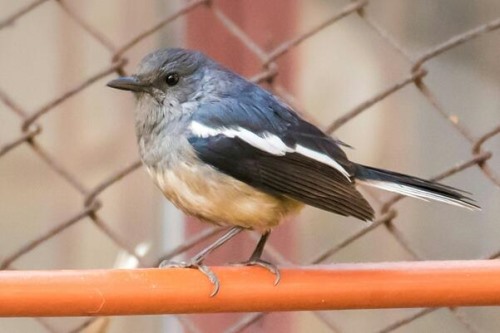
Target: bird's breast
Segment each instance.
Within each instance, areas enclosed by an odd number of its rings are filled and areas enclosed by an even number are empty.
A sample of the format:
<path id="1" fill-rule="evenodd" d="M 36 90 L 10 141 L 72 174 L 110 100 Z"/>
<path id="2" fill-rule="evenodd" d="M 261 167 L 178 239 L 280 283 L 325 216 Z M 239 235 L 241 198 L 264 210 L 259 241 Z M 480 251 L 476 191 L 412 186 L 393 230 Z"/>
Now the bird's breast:
<path id="1" fill-rule="evenodd" d="M 214 168 L 198 161 L 194 162 L 179 161 L 171 164 L 167 167 L 148 167 L 148 172 L 167 198 L 176 206 L 188 214 L 218 225 L 237 226 L 264 231 L 276 226 L 286 215 L 296 212 L 302 207 L 301 203 L 289 198 L 270 195 L 220 172 Z"/>

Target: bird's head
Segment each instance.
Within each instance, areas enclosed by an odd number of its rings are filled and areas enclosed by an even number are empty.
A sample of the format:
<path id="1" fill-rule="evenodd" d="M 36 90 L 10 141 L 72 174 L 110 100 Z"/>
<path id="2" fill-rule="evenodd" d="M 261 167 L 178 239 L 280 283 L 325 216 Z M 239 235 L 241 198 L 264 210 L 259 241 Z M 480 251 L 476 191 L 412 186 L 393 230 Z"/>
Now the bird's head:
<path id="1" fill-rule="evenodd" d="M 195 96 L 202 90 L 198 89 L 204 75 L 204 69 L 209 61 L 201 52 L 194 51 L 176 48 L 168 48 L 155 51 L 144 57 L 139 66 L 137 74 L 117 78 L 107 83 L 108 86 L 116 89 L 125 90 L 133 92 L 141 104 L 145 102 L 156 104 L 149 107 L 173 107 L 197 97 Z"/>

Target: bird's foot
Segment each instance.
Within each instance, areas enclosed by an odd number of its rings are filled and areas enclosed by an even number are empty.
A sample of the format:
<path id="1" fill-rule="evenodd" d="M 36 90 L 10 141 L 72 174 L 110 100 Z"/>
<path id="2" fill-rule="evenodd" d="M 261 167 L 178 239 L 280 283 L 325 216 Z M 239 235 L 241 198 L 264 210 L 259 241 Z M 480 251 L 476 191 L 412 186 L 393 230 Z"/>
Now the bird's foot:
<path id="1" fill-rule="evenodd" d="M 242 262 L 235 265 L 250 266 L 259 266 L 266 269 L 272 273 L 275 277 L 274 283 L 275 287 L 279 283 L 281 279 L 281 275 L 279 270 L 277 266 L 271 263 L 266 261 L 259 258 L 255 258 L 255 259 L 250 258 L 248 261 Z"/>
<path id="2" fill-rule="evenodd" d="M 163 269 L 164 268 L 186 268 L 197 269 L 206 276 L 213 285 L 213 290 L 209 297 L 214 297 L 218 292 L 220 288 L 220 284 L 218 279 L 214 272 L 207 266 L 196 260 L 191 260 L 187 262 L 183 261 L 179 262 L 166 260 L 160 263 L 159 268 Z"/>

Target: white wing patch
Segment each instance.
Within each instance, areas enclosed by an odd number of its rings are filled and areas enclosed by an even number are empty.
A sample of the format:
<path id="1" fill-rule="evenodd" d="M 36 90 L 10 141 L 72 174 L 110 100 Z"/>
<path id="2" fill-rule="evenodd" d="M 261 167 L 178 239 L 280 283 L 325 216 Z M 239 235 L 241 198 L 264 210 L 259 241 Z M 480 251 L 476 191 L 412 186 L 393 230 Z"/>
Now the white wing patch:
<path id="1" fill-rule="evenodd" d="M 256 134 L 246 129 L 240 127 L 234 128 L 227 128 L 223 127 L 219 128 L 212 128 L 198 122 L 192 121 L 189 128 L 194 135 L 204 138 L 212 136 L 221 135 L 231 138 L 237 137 L 256 148 L 276 156 L 283 156 L 287 153 L 297 153 L 332 167 L 340 172 L 350 181 L 350 175 L 339 163 L 329 156 L 300 145 L 296 145 L 295 147 L 290 147 L 287 145 L 277 136 L 268 132 L 265 132 L 261 135 Z"/>
<path id="2" fill-rule="evenodd" d="M 330 166 L 336 169 L 343 174 L 346 178 L 350 180 L 350 176 L 344 168 L 337 162 L 334 159 L 327 155 L 313 150 L 300 145 L 296 145 L 295 150 L 295 152 Z"/>
<path id="3" fill-rule="evenodd" d="M 192 122 L 189 127 L 193 134 L 203 138 L 219 135 L 221 134 L 227 137 L 232 138 L 237 137 L 246 142 L 254 147 L 274 155 L 282 156 L 289 152 L 293 152 L 294 150 L 286 145 L 280 138 L 274 135 L 267 133 L 262 136 L 260 136 L 246 129 L 240 127 L 236 128 L 212 128 L 197 122 Z"/>

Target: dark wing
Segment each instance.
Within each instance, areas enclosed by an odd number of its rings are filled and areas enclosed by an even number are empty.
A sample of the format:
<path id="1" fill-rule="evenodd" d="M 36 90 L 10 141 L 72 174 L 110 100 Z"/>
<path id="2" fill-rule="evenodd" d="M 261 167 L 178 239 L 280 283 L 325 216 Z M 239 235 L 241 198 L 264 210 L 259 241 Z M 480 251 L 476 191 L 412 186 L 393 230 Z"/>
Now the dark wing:
<path id="1" fill-rule="evenodd" d="M 207 138 L 191 137 L 189 141 L 200 159 L 221 171 L 262 191 L 276 195 L 283 195 L 318 208 L 346 216 L 353 216 L 363 220 L 372 220 L 373 216 L 372 208 L 355 188 L 353 183 L 349 181 L 335 169 L 320 163 L 296 153 L 292 153 L 281 156 L 272 155 L 255 148 L 237 137 L 233 139 L 219 135 Z"/>
<path id="2" fill-rule="evenodd" d="M 195 112 L 189 127 L 191 131 L 188 139 L 200 159 L 221 171 L 237 179 L 268 193 L 286 196 L 313 206 L 345 216 L 353 216 L 363 220 L 372 220 L 374 211 L 354 186 L 353 178 L 354 166 L 334 141 L 314 126 L 301 119 L 285 105 L 260 88 L 253 86 L 251 93 L 243 93 L 237 98 L 227 98 L 211 103 L 205 104 Z"/>
<path id="3" fill-rule="evenodd" d="M 354 168 L 352 164 L 338 145 L 347 145 L 325 134 L 315 126 L 303 120 L 287 105 L 265 90 L 256 85 L 244 81 L 244 88 L 237 89 L 238 96 L 223 96 L 220 100 L 203 104 L 202 108 L 198 109 L 193 116 L 193 121 L 197 122 L 214 129 L 223 128 L 241 128 L 258 135 L 272 134 L 277 136 L 287 145 L 291 147 L 298 144 L 331 158 L 344 168 L 350 176 L 354 175 Z"/>

